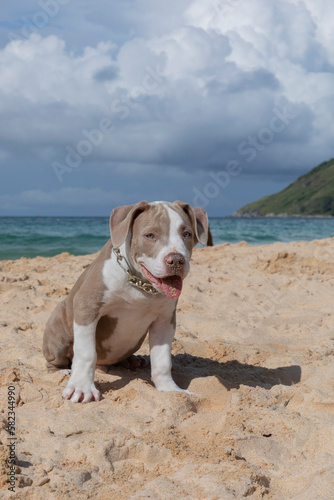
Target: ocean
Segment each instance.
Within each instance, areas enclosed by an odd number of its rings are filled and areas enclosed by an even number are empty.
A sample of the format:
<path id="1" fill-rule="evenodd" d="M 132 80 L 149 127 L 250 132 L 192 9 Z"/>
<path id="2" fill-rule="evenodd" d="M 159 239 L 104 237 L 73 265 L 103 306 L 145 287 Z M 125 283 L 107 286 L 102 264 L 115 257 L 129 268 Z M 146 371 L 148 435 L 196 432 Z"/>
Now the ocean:
<path id="1" fill-rule="evenodd" d="M 63 252 L 68 252 L 75 255 L 81 255 L 98 252 L 109 238 L 109 217 L 0 217 L 0 260 L 9 259 L 17 259 L 21 257 L 53 256 Z M 278 241 L 284 242 L 320 239 L 334 236 L 334 218 L 225 218 L 210 218 L 210 225 L 215 244 L 224 243 L 236 243 L 242 241 L 257 245 L 272 243 Z"/>

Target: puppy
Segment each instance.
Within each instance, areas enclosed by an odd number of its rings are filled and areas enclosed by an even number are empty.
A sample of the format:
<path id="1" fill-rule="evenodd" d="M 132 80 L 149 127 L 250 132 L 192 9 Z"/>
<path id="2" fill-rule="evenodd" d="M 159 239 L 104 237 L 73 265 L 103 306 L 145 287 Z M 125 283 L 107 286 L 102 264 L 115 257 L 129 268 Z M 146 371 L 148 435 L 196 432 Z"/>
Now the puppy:
<path id="1" fill-rule="evenodd" d="M 149 332 L 151 378 L 156 388 L 161 391 L 182 391 L 173 380 L 171 374 L 171 346 L 175 331 L 177 302 L 182 290 L 182 284 L 189 271 L 189 264 L 192 251 L 197 242 L 206 245 L 208 241 L 208 218 L 205 210 L 182 202 L 151 202 L 142 201 L 133 205 L 121 206 L 113 210 L 110 217 L 110 228 L 111 238 L 102 249 L 97 257 L 78 279 L 70 293 L 55 309 L 49 319 L 44 332 L 43 349 L 48 371 L 67 370 L 71 375 L 62 396 L 76 403 L 100 400 L 100 393 L 94 385 L 94 373 L 96 368 L 108 372 L 108 366 L 130 358 L 140 347 Z"/>

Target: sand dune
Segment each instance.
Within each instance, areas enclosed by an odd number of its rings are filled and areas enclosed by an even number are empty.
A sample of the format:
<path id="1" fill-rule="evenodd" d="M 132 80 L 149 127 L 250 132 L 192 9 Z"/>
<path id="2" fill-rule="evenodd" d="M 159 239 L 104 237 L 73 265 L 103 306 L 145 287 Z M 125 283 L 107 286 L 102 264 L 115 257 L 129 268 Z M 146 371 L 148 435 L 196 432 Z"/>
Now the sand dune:
<path id="1" fill-rule="evenodd" d="M 195 250 L 191 272 L 187 279 L 178 305 L 177 332 L 173 347 L 173 376 L 179 385 L 192 391 L 192 395 L 177 393 L 159 393 L 150 382 L 149 368 L 133 371 L 113 366 L 108 374 L 96 373 L 97 384 L 103 394 L 102 402 L 79 406 L 62 400 L 61 393 L 69 376 L 47 373 L 41 347 L 44 326 L 53 308 L 68 292 L 84 268 L 95 256 L 75 257 L 65 253 L 53 258 L 24 259 L 0 262 L 0 293 L 2 304 L 0 321 L 1 341 L 0 371 L 1 391 L 0 435 L 1 473 L 0 487 L 6 497 L 32 499 L 92 498 L 107 499 L 234 499 L 247 498 L 330 500 L 334 495 L 334 238 L 318 241 L 258 246 L 222 244 L 211 248 Z M 16 397 L 18 475 L 15 494 L 8 492 L 6 460 L 8 456 L 7 407 L 8 385 L 14 385 Z M 149 354 L 146 340 L 140 353 Z"/>

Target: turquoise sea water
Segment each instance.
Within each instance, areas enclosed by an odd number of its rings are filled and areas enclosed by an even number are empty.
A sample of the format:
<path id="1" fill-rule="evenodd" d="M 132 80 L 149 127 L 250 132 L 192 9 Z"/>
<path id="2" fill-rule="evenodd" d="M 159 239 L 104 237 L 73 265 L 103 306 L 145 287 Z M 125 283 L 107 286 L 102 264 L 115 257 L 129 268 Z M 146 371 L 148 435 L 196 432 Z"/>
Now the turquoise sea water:
<path id="1" fill-rule="evenodd" d="M 68 252 L 75 255 L 81 255 L 95 252 L 101 249 L 109 237 L 109 219 L 105 217 L 0 217 L 0 260 L 7 259 L 17 259 L 21 257 L 52 256 L 62 252 Z M 210 224 L 215 244 L 227 242 L 234 243 L 244 240 L 251 244 L 265 244 L 280 241 L 284 242 L 306 240 L 320 239 L 334 236 L 334 218 L 210 218 Z"/>

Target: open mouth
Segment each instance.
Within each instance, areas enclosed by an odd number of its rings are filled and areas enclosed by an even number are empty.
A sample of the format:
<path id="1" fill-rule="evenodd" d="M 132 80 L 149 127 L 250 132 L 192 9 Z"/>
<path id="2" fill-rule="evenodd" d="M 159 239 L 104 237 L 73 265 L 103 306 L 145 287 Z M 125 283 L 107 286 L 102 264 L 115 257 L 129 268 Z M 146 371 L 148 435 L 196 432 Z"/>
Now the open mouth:
<path id="1" fill-rule="evenodd" d="M 171 299 L 175 299 L 179 297 L 181 293 L 182 289 L 182 278 L 176 275 L 172 276 L 167 276 L 162 278 L 158 278 L 153 275 L 141 264 L 142 270 L 143 268 L 144 273 L 150 281 L 156 288 L 164 293 L 167 297 Z"/>

